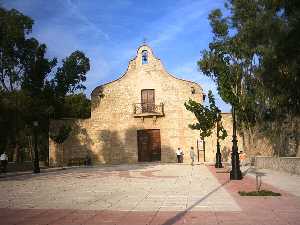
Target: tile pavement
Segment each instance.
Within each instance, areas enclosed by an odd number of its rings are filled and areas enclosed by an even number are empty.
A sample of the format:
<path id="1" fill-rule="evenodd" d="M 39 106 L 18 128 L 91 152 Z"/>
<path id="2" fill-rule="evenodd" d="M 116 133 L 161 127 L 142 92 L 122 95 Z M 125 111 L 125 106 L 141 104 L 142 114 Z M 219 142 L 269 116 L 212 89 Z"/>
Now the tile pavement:
<path id="1" fill-rule="evenodd" d="M 249 224 L 270 225 L 274 224 L 291 225 L 300 224 L 300 202 L 298 181 L 299 177 L 286 174 L 278 174 L 271 171 L 264 171 L 263 183 L 262 188 L 282 193 L 282 197 L 242 197 L 237 194 L 239 190 L 255 190 L 255 182 L 254 171 L 249 170 L 246 176 L 240 181 L 229 181 L 226 170 L 220 171 L 210 166 L 198 165 L 193 166 L 173 164 L 138 164 L 134 165 L 104 166 L 91 168 L 71 168 L 43 173 L 37 175 L 27 174 L 0 178 L 0 224 L 6 225 L 19 224 L 38 225 L 47 224 L 51 225 L 68 224 L 80 224 L 84 225 L 103 224 L 147 224 L 151 225 L 158 224 L 168 225 L 177 224 L 207 224 L 212 225 L 217 224 L 222 225 Z M 285 184 L 281 184 L 281 179 Z"/>

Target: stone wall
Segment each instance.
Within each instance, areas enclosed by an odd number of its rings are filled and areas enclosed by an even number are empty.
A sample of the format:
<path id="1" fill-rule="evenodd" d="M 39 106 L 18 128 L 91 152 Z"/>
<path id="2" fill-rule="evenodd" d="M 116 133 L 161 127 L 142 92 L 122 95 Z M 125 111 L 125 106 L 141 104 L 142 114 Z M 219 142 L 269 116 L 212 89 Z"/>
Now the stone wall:
<path id="1" fill-rule="evenodd" d="M 259 129 L 253 129 L 253 132 L 250 133 L 248 130 L 243 130 L 243 135 L 242 133 L 241 137 L 243 140 L 243 147 L 248 157 L 263 156 L 273 156 L 274 152 L 273 147 L 271 141 L 267 138 L 260 132 L 259 133 Z"/>
<path id="2" fill-rule="evenodd" d="M 299 174 L 300 176 L 300 157 L 271 157 L 261 156 L 257 156 L 255 159 L 255 164 L 256 168 L 263 169 L 270 169 L 278 171 L 287 172 L 293 174 Z"/>
<path id="3" fill-rule="evenodd" d="M 91 118 L 86 120 L 79 120 L 67 121 L 74 126 L 74 130 L 63 146 L 63 152 L 59 149 L 57 145 L 50 140 L 50 162 L 56 163 L 68 160 L 68 158 L 72 158 L 82 157 L 88 153 L 92 155 L 92 161 L 95 163 L 136 163 L 138 160 L 138 154 L 137 131 L 144 129 L 159 129 L 161 141 L 161 162 L 176 162 L 175 150 L 179 147 L 183 148 L 185 162 L 190 162 L 189 150 L 192 145 L 197 150 L 197 140 L 199 140 L 199 132 L 188 127 L 189 124 L 196 122 L 194 115 L 185 109 L 184 104 L 188 99 L 192 99 L 198 102 L 202 103 L 203 99 L 203 91 L 200 85 L 190 81 L 179 79 L 168 73 L 159 59 L 154 56 L 152 49 L 145 45 L 138 49 L 136 58 L 130 61 L 127 71 L 119 79 L 98 87 L 93 90 L 91 97 L 92 105 Z M 155 104 L 164 104 L 164 116 L 134 117 L 134 103 L 141 103 L 141 89 L 155 89 Z M 221 144 L 221 149 L 226 152 L 229 152 L 231 148 L 231 131 L 232 123 L 230 114 L 224 114 L 223 121 L 229 135 Z M 206 161 L 214 161 L 216 143 L 215 134 L 207 140 L 206 149 Z M 142 64 L 142 53 L 145 49 L 148 53 L 148 64 Z M 52 121 L 52 127 L 54 128 L 60 125 L 63 121 Z M 204 161 L 202 152 L 201 151 L 200 161 Z M 239 146 L 242 143 L 239 137 Z"/>
<path id="4" fill-rule="evenodd" d="M 85 158 L 88 153 L 94 161 L 98 161 L 98 155 L 93 154 L 92 150 L 93 140 L 91 140 L 88 134 L 90 127 L 90 119 L 64 119 L 60 120 L 54 120 L 50 122 L 50 128 L 51 133 L 56 133 L 60 126 L 64 125 L 71 126 L 72 130 L 67 139 L 64 143 L 60 145 L 56 143 L 49 137 L 49 164 L 52 166 L 58 166 L 67 165 L 74 161 Z"/>

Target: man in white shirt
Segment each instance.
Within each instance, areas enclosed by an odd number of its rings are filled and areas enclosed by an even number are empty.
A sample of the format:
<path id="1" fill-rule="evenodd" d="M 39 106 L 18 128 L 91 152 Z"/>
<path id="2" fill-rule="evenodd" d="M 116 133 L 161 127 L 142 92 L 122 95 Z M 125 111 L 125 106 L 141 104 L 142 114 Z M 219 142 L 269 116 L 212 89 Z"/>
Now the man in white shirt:
<path id="1" fill-rule="evenodd" d="M 3 152 L 0 157 L 1 164 L 2 168 L 2 172 L 4 172 L 5 173 L 7 169 L 8 157 L 7 158 L 6 152 Z"/>
<path id="2" fill-rule="evenodd" d="M 180 162 L 183 163 L 183 159 L 184 153 L 182 149 L 180 149 L 180 155 L 181 153 Z"/>
<path id="3" fill-rule="evenodd" d="M 181 163 L 181 153 L 182 151 L 179 147 L 176 151 L 177 161 L 179 163 Z"/>

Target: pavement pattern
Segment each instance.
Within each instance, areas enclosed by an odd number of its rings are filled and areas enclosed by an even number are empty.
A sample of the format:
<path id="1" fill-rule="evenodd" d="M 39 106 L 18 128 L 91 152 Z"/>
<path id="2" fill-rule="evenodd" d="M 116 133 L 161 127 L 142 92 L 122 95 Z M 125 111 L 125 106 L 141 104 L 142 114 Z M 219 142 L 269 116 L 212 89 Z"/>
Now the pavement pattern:
<path id="1" fill-rule="evenodd" d="M 16 176 L 0 177 L 0 224 L 6 225 L 19 224 L 38 225 L 47 224 L 51 225 L 70 224 L 82 225 L 111 224 L 167 225 L 178 224 L 237 225 L 235 224 L 252 225 L 256 224 L 263 225 L 281 224 L 286 225 L 295 225 L 300 224 L 300 215 L 299 176 L 284 174 L 279 174 L 272 171 L 265 170 L 261 172 L 263 181 L 262 188 L 282 193 L 281 197 L 243 197 L 238 194 L 239 190 L 250 191 L 256 190 L 255 175 L 256 171 L 250 168 L 245 168 L 247 175 L 240 181 L 230 181 L 227 169 L 216 169 L 210 166 L 198 165 L 193 166 L 185 164 L 156 164 L 146 164 L 107 166 L 84 168 L 69 168 L 62 170 L 47 171 L 40 174 L 20 174 Z M 283 180 L 286 184 L 281 184 Z"/>

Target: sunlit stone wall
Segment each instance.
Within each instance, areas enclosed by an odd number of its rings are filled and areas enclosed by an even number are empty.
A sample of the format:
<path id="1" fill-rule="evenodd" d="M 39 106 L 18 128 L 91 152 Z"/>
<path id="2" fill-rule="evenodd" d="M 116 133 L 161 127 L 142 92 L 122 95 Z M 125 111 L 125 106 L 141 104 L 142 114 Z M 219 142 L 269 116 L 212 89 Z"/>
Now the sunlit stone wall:
<path id="1" fill-rule="evenodd" d="M 87 154 L 91 155 L 93 163 L 134 163 L 138 161 L 138 153 L 137 130 L 148 129 L 159 129 L 161 138 L 161 162 L 176 162 L 175 150 L 180 147 L 185 151 L 184 162 L 190 162 L 189 149 L 193 145 L 197 153 L 197 139 L 199 142 L 199 132 L 188 128 L 189 124 L 195 122 L 194 115 L 185 109 L 184 104 L 188 99 L 192 99 L 202 103 L 203 99 L 203 91 L 200 85 L 190 81 L 179 79 L 168 73 L 165 69 L 161 61 L 154 56 L 151 48 L 146 45 L 143 45 L 138 49 L 136 58 L 130 61 L 127 71 L 126 71 L 119 79 L 95 88 L 91 95 L 92 105 L 91 118 L 86 120 L 76 120 L 68 121 L 74 128 L 70 136 L 63 145 L 63 149 L 50 139 L 50 161 L 52 165 L 57 165 L 62 162 L 66 163 L 72 159 L 82 158 Z M 141 89 L 155 89 L 155 104 L 164 104 L 164 116 L 138 117 L 134 117 L 134 103 L 141 103 Z M 214 161 L 216 140 L 214 134 L 206 140 L 206 161 Z M 221 149 L 227 152 L 231 150 L 231 137 L 229 137 L 221 143 Z M 232 124 L 230 114 L 224 114 L 224 124 L 226 128 L 231 129 Z M 142 64 L 142 52 L 147 50 L 148 56 L 148 63 Z M 52 121 L 51 125 L 52 129 L 57 128 L 63 121 Z M 204 159 L 204 155 L 201 150 L 199 156 L 201 163 Z"/>

